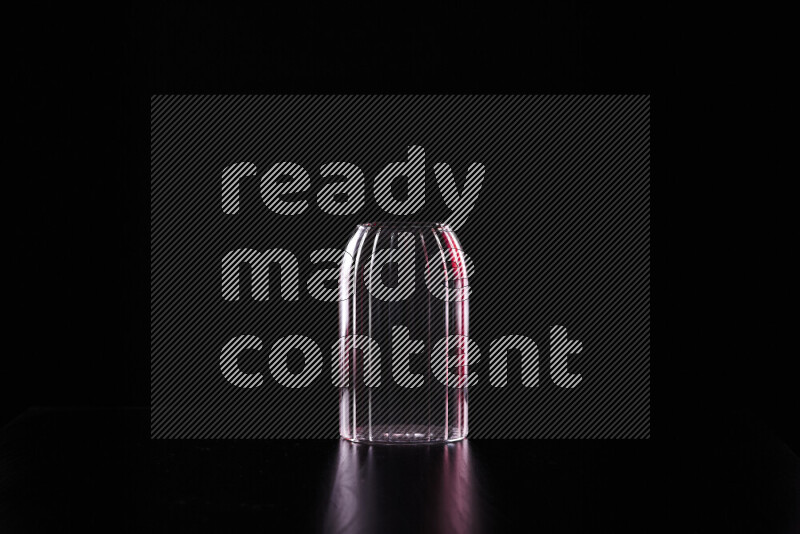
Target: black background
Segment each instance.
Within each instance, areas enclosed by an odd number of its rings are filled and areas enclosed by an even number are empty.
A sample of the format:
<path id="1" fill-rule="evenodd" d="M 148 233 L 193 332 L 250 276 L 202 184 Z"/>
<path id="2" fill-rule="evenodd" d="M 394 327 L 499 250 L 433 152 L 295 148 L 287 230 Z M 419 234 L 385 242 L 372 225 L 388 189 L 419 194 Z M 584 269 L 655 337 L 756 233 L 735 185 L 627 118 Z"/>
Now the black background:
<path id="1" fill-rule="evenodd" d="M 11 417 L 31 405 L 142 406 L 149 405 L 149 215 L 149 153 L 149 101 L 151 94 L 340 93 L 551 93 L 652 94 L 655 71 L 667 75 L 647 12 L 554 2 L 541 4 L 527 16 L 468 7 L 426 8 L 424 17 L 411 8 L 372 13 L 360 10 L 344 12 L 333 6 L 311 9 L 264 6 L 238 10 L 230 6 L 129 7 L 106 12 L 51 5 L 17 16 L 22 28 L 14 42 L 14 83 L 22 102 L 9 103 L 16 179 L 8 179 L 12 232 L 8 250 L 22 257 L 11 263 L 14 274 L 9 283 L 16 306 L 12 318 L 17 338 L 30 340 L 26 358 L 9 358 L 11 385 L 21 385 L 16 378 L 35 372 L 5 408 Z"/>
<path id="2" fill-rule="evenodd" d="M 43 531 L 45 526 L 91 526 L 110 519 L 119 531 L 177 530 L 220 524 L 260 528 L 307 513 L 303 499 L 318 473 L 314 461 L 294 472 L 299 457 L 331 454 L 307 451 L 297 444 L 147 443 L 149 388 L 148 254 L 149 96 L 155 93 L 653 93 L 653 180 L 686 192 L 706 179 L 672 161 L 680 152 L 675 133 L 693 125 L 675 125 L 676 96 L 692 94 L 669 55 L 681 33 L 658 31 L 670 14 L 637 8 L 541 1 L 524 14 L 509 6 L 394 7 L 347 10 L 338 5 L 281 7 L 263 3 L 253 8 L 192 6 L 151 8 L 130 3 L 93 7 L 43 3 L 8 12 L 7 117 L 6 191 L 7 343 L 3 360 L 4 422 L 33 406 L 52 406 L 24 436 L 5 432 L 4 464 L 18 467 L 16 477 L 3 477 L 3 523 L 19 531 Z M 783 369 L 784 345 L 773 335 L 749 342 L 713 321 L 707 291 L 680 291 L 676 303 L 657 289 L 665 350 L 656 352 L 657 398 L 653 441 L 568 444 L 521 442 L 482 454 L 486 471 L 495 475 L 484 489 L 501 526 L 523 519 L 532 531 L 543 509 L 581 516 L 581 523 L 546 521 L 549 530 L 652 530 L 672 515 L 690 510 L 722 531 L 788 531 L 797 523 L 797 460 L 796 419 L 793 376 Z M 727 292 L 761 283 L 750 278 L 720 281 L 718 272 L 693 264 L 695 249 L 683 246 L 664 252 L 676 279 L 658 271 L 659 288 L 668 284 L 727 285 Z M 721 234 L 728 245 L 731 228 L 716 224 L 709 231 L 693 232 L 665 202 L 657 239 L 672 226 L 680 235 L 700 233 L 706 242 Z M 238 522 L 224 523 L 241 495 L 264 494 L 265 513 L 238 515 Z M 529 481 L 533 476 L 560 488 L 557 497 L 579 492 L 591 506 L 571 507 L 567 498 L 552 502 L 543 488 L 533 491 Z M 245 466 L 262 457 L 273 473 L 255 488 Z M 531 459 L 544 457 L 576 471 L 554 469 L 548 479 Z M 750 323 L 755 330 L 775 331 L 773 311 Z M 186 501 L 208 515 L 169 513 Z M 223 457 L 239 468 L 214 472 Z M 689 316 L 691 307 L 708 313 L 702 321 Z M 159 483 L 173 476 L 174 487 Z"/>

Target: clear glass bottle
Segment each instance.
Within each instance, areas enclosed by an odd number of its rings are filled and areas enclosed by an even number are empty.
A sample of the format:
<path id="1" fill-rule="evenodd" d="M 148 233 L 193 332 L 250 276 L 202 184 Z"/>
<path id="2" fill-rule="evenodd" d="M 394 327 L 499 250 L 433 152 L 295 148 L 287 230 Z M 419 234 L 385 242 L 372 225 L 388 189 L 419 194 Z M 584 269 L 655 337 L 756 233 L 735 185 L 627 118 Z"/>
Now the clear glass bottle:
<path id="1" fill-rule="evenodd" d="M 468 276 L 471 265 L 457 238 L 447 225 L 439 223 L 386 222 L 360 224 L 349 240 L 341 265 L 339 307 L 340 323 L 338 361 L 340 396 L 340 435 L 350 441 L 400 443 L 457 441 L 467 436 L 468 430 L 469 285 Z"/>

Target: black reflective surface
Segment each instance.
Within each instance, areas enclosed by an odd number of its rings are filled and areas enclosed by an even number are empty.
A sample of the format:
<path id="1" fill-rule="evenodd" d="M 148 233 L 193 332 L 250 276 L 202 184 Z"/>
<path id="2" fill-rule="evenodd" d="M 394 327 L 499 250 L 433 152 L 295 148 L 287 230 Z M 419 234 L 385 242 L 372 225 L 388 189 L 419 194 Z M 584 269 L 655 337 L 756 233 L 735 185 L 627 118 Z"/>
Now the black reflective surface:
<path id="1" fill-rule="evenodd" d="M 778 441 L 762 440 L 719 442 L 713 455 L 702 457 L 709 449 L 697 450 L 699 468 L 670 472 L 661 465 L 668 461 L 650 441 L 468 441 L 444 446 L 363 446 L 341 441 L 153 441 L 148 438 L 149 424 L 147 410 L 32 410 L 1 432 L 0 443 L 0 532 L 46 532 L 82 529 L 121 532 L 650 532 L 670 518 L 693 508 L 701 497 L 700 520 L 726 531 L 791 532 L 797 525 L 798 458 Z"/>

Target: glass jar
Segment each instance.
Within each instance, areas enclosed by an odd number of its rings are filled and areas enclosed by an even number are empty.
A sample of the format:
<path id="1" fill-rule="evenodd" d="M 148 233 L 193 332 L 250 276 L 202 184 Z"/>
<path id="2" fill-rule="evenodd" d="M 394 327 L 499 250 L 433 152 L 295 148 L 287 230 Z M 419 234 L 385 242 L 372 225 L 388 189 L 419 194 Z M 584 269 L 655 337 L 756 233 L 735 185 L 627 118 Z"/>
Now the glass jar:
<path id="1" fill-rule="evenodd" d="M 349 240 L 341 265 L 339 292 L 339 348 L 335 365 L 340 393 L 340 436 L 355 442 L 415 443 L 456 441 L 466 437 L 468 430 L 469 282 L 471 264 L 455 235 L 445 223 L 378 222 L 359 225 Z"/>

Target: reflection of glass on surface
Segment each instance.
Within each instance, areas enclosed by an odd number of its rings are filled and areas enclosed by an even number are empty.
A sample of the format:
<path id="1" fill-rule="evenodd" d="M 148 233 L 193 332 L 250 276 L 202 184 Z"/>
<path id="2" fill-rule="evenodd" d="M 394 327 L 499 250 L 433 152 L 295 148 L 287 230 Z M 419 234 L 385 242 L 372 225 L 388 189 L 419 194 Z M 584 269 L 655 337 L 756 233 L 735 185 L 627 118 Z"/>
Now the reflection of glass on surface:
<path id="1" fill-rule="evenodd" d="M 373 442 L 434 442 L 461 440 L 468 432 L 469 281 L 468 276 L 471 265 L 454 233 L 443 223 L 371 223 L 359 225 L 349 241 L 341 264 L 339 314 L 340 435 L 347 440 Z"/>
<path id="2" fill-rule="evenodd" d="M 481 531 L 481 518 L 476 498 L 475 465 L 470 453 L 468 440 L 435 447 L 394 447 L 354 446 L 346 441 L 340 441 L 337 461 L 324 519 L 324 532 L 394 532 L 401 531 L 419 533 L 431 532 L 468 533 Z"/>
<path id="3" fill-rule="evenodd" d="M 478 532 L 477 505 L 475 501 L 475 495 L 476 491 L 474 479 L 473 463 L 469 453 L 469 441 L 463 441 L 457 444 L 445 447 L 443 453 L 444 457 L 441 465 L 440 494 L 442 500 L 437 517 L 439 521 L 438 530 L 442 532 Z"/>

